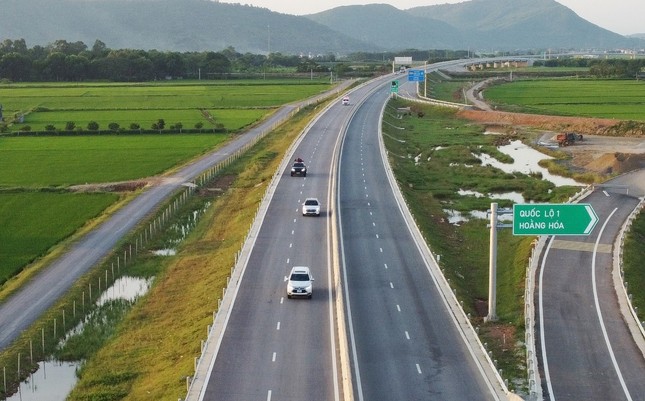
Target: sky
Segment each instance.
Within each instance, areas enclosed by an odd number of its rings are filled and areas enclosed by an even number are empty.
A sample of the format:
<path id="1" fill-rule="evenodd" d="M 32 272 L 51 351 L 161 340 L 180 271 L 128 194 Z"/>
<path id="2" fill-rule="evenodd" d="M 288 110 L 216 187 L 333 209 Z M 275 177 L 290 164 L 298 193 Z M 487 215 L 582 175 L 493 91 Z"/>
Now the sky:
<path id="1" fill-rule="evenodd" d="M 555 0 L 561 4 L 569 8 L 584 19 L 610 31 L 624 35 L 640 33 L 645 33 L 645 0 Z M 251 5 L 266 8 L 281 13 L 297 15 L 311 14 L 341 6 L 365 4 L 386 3 L 402 10 L 420 6 L 463 2 L 463 0 L 342 0 L 218 0 L 223 3 L 234 3 Z"/>

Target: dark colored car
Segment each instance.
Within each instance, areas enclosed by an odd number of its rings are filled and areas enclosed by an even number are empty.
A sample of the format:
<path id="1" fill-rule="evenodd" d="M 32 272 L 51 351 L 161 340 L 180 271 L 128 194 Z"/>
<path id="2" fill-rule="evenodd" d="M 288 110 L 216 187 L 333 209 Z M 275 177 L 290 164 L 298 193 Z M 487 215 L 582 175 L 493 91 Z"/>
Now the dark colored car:
<path id="1" fill-rule="evenodd" d="M 307 173 L 307 169 L 305 164 L 303 163 L 305 162 L 296 162 L 292 165 L 291 172 L 291 176 L 302 175 L 300 176 L 306 177 Z"/>

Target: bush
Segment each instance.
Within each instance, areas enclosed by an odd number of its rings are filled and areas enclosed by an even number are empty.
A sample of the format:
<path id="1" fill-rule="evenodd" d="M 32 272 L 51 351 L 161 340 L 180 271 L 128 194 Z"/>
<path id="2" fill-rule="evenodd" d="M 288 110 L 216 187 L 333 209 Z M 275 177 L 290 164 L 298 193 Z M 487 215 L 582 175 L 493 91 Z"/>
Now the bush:
<path id="1" fill-rule="evenodd" d="M 130 129 L 133 130 L 140 130 L 141 128 L 140 129 L 140 124 L 136 123 L 131 123 L 130 125 Z"/>
<path id="2" fill-rule="evenodd" d="M 29 125 L 25 125 L 25 126 L 20 127 L 20 131 L 28 132 L 31 131 L 31 127 Z"/>
<path id="3" fill-rule="evenodd" d="M 51 132 L 56 131 L 56 129 L 54 125 L 50 124 L 49 124 L 45 126 L 45 131 Z"/>
<path id="4" fill-rule="evenodd" d="M 71 121 L 67 121 L 65 125 L 65 130 L 68 131 L 73 131 L 76 127 L 76 126 L 75 122 Z"/>
<path id="5" fill-rule="evenodd" d="M 87 126 L 87 129 L 91 131 L 98 131 L 99 129 L 99 125 L 98 123 L 94 121 L 90 121 Z"/>
<path id="6" fill-rule="evenodd" d="M 108 128 L 112 131 L 118 131 L 120 129 L 120 125 L 119 124 L 115 122 L 112 122 L 108 124 Z"/>

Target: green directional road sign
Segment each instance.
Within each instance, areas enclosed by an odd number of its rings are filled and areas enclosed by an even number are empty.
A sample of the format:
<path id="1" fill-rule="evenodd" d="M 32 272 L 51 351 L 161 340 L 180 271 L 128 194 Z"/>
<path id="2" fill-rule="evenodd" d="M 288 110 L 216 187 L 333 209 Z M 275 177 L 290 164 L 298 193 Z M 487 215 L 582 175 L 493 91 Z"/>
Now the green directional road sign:
<path id="1" fill-rule="evenodd" d="M 589 235 L 592 231 L 599 220 L 598 217 L 590 204 L 515 204 L 513 208 L 513 235 Z"/>
<path id="2" fill-rule="evenodd" d="M 391 82 L 391 93 L 398 93 L 399 83 L 399 81 L 398 80 L 394 80 L 392 81 Z"/>

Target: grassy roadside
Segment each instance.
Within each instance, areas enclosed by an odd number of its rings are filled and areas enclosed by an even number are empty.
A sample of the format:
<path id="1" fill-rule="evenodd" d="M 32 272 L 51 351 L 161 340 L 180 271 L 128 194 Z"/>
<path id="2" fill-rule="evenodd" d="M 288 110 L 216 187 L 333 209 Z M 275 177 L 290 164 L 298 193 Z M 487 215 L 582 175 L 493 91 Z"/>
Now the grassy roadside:
<path id="1" fill-rule="evenodd" d="M 526 378 L 524 310 L 524 291 L 526 271 L 534 237 L 513 236 L 509 229 L 498 230 L 498 251 L 497 322 L 483 322 L 487 314 L 489 234 L 486 220 L 470 218 L 467 222 L 454 224 L 449 221 L 449 212 L 457 211 L 467 216 L 470 211 L 485 212 L 494 201 L 501 207 L 509 207 L 515 202 L 505 199 L 492 199 L 493 195 L 514 191 L 520 193 L 526 201 L 553 202 L 564 201 L 578 189 L 571 187 L 556 187 L 539 176 L 510 173 L 484 166 L 476 155 L 486 153 L 505 163 L 512 162 L 508 156 L 503 157 L 495 147 L 523 137 L 500 135 L 483 135 L 485 128 L 457 118 L 454 110 L 406 103 L 397 98 L 388 105 L 383 127 L 384 139 L 394 173 L 417 223 L 434 253 L 440 256 L 440 266 L 486 345 L 511 390 L 521 394 L 526 390 Z M 397 115 L 397 108 L 411 107 L 412 115 Z M 460 190 L 477 192 L 483 196 L 459 195 Z"/>
<path id="2" fill-rule="evenodd" d="M 641 322 L 645 322 L 645 292 L 636 290 L 645 288 L 645 265 L 642 260 L 645 260 L 645 247 L 642 245 L 645 244 L 645 215 L 642 210 L 640 214 L 632 223 L 630 230 L 626 236 L 623 255 L 624 278 L 628 285 L 628 291 L 631 295 L 633 305 L 638 308 L 637 313 Z"/>
<path id="3" fill-rule="evenodd" d="M 245 155 L 222 172 L 210 186 L 200 191 L 198 196 L 210 198 L 213 202 L 193 233 L 187 239 L 176 256 L 164 258 L 150 256 L 139 258 L 136 263 L 157 265 L 155 283 L 151 290 L 117 328 L 117 334 L 97 353 L 89 358 L 80 372 L 80 381 L 67 399 L 74 400 L 130 400 L 175 399 L 184 397 L 186 393 L 186 377 L 194 374 L 194 358 L 200 354 L 200 342 L 205 339 L 207 326 L 212 323 L 213 315 L 234 262 L 235 253 L 240 249 L 264 192 L 285 151 L 301 131 L 316 110 L 307 109 L 294 119 L 271 134 Z M 214 196 L 218 189 L 225 189 L 221 195 Z"/>

